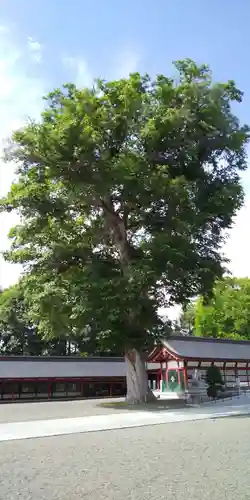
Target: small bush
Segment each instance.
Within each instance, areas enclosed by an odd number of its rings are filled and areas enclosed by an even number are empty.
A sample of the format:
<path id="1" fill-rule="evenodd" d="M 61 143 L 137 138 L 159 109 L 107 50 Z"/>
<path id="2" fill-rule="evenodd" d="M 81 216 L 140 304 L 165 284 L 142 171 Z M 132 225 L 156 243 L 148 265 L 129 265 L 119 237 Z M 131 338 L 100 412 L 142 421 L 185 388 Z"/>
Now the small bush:
<path id="1" fill-rule="evenodd" d="M 213 398 L 214 400 L 217 396 L 219 390 L 220 391 L 221 390 L 224 383 L 222 379 L 221 373 L 219 368 L 215 365 L 211 365 L 207 370 L 206 375 L 206 381 L 208 385 L 207 394 L 209 398 Z"/>
<path id="2" fill-rule="evenodd" d="M 217 390 L 216 386 L 208 386 L 207 390 L 207 394 L 209 398 L 215 399 L 217 396 Z"/>

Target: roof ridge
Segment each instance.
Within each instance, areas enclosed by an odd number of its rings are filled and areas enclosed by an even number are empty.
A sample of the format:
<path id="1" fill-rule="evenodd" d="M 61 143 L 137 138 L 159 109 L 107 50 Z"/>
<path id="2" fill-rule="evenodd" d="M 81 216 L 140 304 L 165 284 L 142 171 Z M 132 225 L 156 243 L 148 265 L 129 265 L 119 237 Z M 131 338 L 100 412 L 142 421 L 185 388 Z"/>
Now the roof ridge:
<path id="1" fill-rule="evenodd" d="M 179 335 L 180 336 L 171 336 L 163 340 L 166 342 L 171 342 L 171 340 L 177 340 L 186 342 L 200 342 L 215 343 L 219 343 L 239 345 L 250 345 L 250 340 L 237 340 L 220 338 L 206 337 L 187 336 L 183 336 Z"/>

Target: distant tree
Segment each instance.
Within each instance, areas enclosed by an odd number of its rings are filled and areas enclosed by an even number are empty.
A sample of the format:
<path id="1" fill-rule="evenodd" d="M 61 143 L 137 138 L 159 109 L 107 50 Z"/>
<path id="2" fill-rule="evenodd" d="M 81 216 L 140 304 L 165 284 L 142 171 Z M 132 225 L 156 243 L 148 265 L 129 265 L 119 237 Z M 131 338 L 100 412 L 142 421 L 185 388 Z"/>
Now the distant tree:
<path id="1" fill-rule="evenodd" d="M 186 306 L 184 310 L 181 314 L 179 324 L 180 322 L 180 330 L 186 334 L 191 336 L 194 332 L 195 320 L 195 310 L 196 304 L 195 302 L 191 302 Z"/>
<path id="2" fill-rule="evenodd" d="M 53 340 L 44 340 L 39 333 L 38 325 L 30 319 L 30 313 L 28 304 L 24 297 L 25 279 L 20 282 L 6 289 L 1 290 L 0 297 L 0 355 L 65 355 L 70 354 L 68 347 L 67 340 L 63 337 Z"/>
<path id="3" fill-rule="evenodd" d="M 0 298 L 0 354 L 7 354 L 24 355 L 22 354 L 41 355 L 43 348 L 43 343 L 37 335 L 36 327 L 29 321 L 25 311 L 25 307 L 23 294 L 19 284 L 18 284 L 1 291 Z"/>
<path id="4" fill-rule="evenodd" d="M 9 194 L 2 204 L 2 208 L 9 211 L 17 209 L 22 216 L 22 223 L 11 231 L 12 248 L 6 257 L 12 261 L 24 263 L 29 274 L 26 291 L 32 305 L 30 309 L 41 333 L 58 339 L 62 331 L 68 337 L 73 330 L 80 332 L 84 325 L 90 325 L 92 332 L 98 331 L 98 342 L 104 350 L 118 349 L 125 353 L 127 372 L 127 397 L 130 402 L 144 402 L 152 398 L 145 367 L 145 354 L 155 343 L 158 333 L 165 330 L 157 310 L 176 303 L 185 305 L 193 296 L 210 294 L 215 279 L 223 275 L 224 261 L 220 251 L 226 229 L 230 227 L 234 216 L 243 203 L 243 193 L 240 181 L 241 172 L 247 168 L 245 146 L 249 137 L 249 127 L 241 126 L 231 109 L 231 104 L 242 100 L 242 94 L 232 81 L 213 85 L 210 69 L 206 66 L 197 66 L 191 59 L 174 63 L 177 73 L 172 77 L 160 75 L 151 80 L 148 75 L 132 74 L 129 78 L 110 82 L 100 81 L 91 89 L 78 89 L 71 83 L 49 94 L 46 109 L 37 123 L 32 122 L 14 134 L 7 159 L 18 163 L 18 181 L 13 184 Z"/>
<path id="5" fill-rule="evenodd" d="M 226 278 L 217 282 L 214 288 L 213 298 L 208 303 L 204 304 L 201 298 L 197 301 L 195 309 L 195 328 L 194 332 L 195 336 L 222 338 L 243 339 L 250 340 L 250 278 Z"/>

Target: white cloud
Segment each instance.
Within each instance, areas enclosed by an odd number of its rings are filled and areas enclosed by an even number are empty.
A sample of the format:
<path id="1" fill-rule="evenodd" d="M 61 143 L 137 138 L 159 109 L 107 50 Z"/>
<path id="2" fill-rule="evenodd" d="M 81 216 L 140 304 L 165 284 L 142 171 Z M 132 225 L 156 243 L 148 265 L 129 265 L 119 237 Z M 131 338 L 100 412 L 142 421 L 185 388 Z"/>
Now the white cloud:
<path id="1" fill-rule="evenodd" d="M 249 229 L 250 213 L 250 196 L 247 195 L 245 205 L 239 212 L 235 219 L 235 223 L 230 233 L 230 236 L 224 250 L 226 255 L 230 259 L 230 263 L 228 267 L 232 274 L 238 277 L 250 277 L 250 233 Z"/>
<path id="2" fill-rule="evenodd" d="M 93 76 L 86 62 L 83 58 L 73 57 L 68 56 L 64 55 L 62 58 L 62 64 L 72 72 L 72 78 L 77 88 L 81 88 L 86 87 L 91 87 L 93 83 Z"/>
<path id="3" fill-rule="evenodd" d="M 43 51 L 42 43 L 41 45 L 38 41 L 31 37 L 28 37 L 27 45 L 30 57 L 30 58 L 33 62 L 37 63 L 41 62 L 42 58 L 42 49 Z"/>
<path id="4" fill-rule="evenodd" d="M 125 78 L 129 76 L 129 74 L 138 71 L 138 66 L 141 58 L 138 52 L 134 50 L 130 49 L 127 48 L 118 53 L 114 61 L 115 74 L 114 77 L 118 79 L 121 78 Z"/>
<path id="5" fill-rule="evenodd" d="M 45 93 L 41 82 L 33 76 L 26 76 L 32 74 L 25 57 L 30 54 L 31 58 L 34 52 L 34 48 L 28 48 L 28 54 L 26 45 L 22 48 L 16 46 L 13 42 L 8 27 L 2 26 L 0 29 L 0 114 L 1 118 L 0 123 L 0 150 L 2 149 L 5 139 L 10 135 L 12 131 L 19 127 L 26 121 L 28 116 L 34 117 L 38 116 L 42 106 L 41 96 Z M 8 286 L 16 281 L 21 271 L 21 266 L 6 263 L 0 255 L 0 286 Z M 9 246 L 9 242 L 7 236 L 10 228 L 18 222 L 18 218 L 16 214 L 0 214 L 0 225 L 1 229 L 0 240 L 0 251 L 6 250 Z M 15 167 L 12 163 L 7 165 L 0 161 L 0 197 L 4 196 L 8 191 L 14 179 Z"/>
<path id="6" fill-rule="evenodd" d="M 127 48 L 119 51 L 116 56 L 112 58 L 107 73 L 103 78 L 114 79 L 125 78 L 129 76 L 129 74 L 138 70 L 138 66 L 140 59 L 138 52 Z M 92 87 L 94 80 L 94 76 L 91 71 L 91 70 L 86 61 L 83 57 L 75 57 L 67 55 L 63 55 L 61 58 L 62 63 L 65 68 L 69 69 L 70 73 L 70 77 L 77 87 L 81 88 L 84 87 Z M 101 75 L 95 75 L 98 77 Z"/>

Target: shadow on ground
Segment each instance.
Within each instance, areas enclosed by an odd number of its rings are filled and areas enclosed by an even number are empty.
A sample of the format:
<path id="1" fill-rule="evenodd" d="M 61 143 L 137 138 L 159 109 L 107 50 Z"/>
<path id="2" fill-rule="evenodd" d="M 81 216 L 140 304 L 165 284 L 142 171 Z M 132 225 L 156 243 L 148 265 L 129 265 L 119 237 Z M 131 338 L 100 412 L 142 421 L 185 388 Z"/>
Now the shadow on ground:
<path id="1" fill-rule="evenodd" d="M 250 413 L 248 414 L 231 415 L 229 415 L 225 417 L 223 415 L 219 415 L 215 417 L 213 416 L 210 418 L 213 420 L 218 420 L 222 418 L 227 418 L 232 420 L 233 419 L 243 419 L 250 418 Z"/>
<path id="2" fill-rule="evenodd" d="M 0 400 L 0 406 L 3 405 L 20 404 L 27 403 L 31 404 L 34 403 L 38 404 L 39 403 L 61 403 L 65 402 L 84 401 L 90 401 L 95 399 L 93 398 L 88 398 L 78 397 L 80 398 L 74 397 L 61 397 L 57 399 L 55 398 L 43 398 L 35 399 L 37 398 L 28 399 L 30 398 L 21 399 L 17 399 L 11 400 L 13 399 Z"/>
<path id="3" fill-rule="evenodd" d="M 152 403 L 138 404 L 130 404 L 124 401 L 123 402 L 119 401 L 115 401 L 101 402 L 95 405 L 102 408 L 124 411 L 124 410 L 131 411 L 148 411 L 159 412 L 169 410 L 173 410 L 185 408 L 192 406 L 181 400 L 165 400 L 160 401 L 158 400 Z"/>

